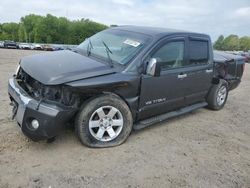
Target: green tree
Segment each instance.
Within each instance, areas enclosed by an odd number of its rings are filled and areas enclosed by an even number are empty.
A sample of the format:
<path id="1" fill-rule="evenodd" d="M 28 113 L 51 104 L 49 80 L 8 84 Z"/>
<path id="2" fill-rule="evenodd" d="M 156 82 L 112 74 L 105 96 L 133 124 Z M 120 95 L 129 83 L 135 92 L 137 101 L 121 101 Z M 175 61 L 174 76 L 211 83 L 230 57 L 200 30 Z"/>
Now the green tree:
<path id="1" fill-rule="evenodd" d="M 28 42 L 34 42 L 35 30 L 36 26 L 40 19 L 44 18 L 43 17 L 38 15 L 32 14 L 26 16 L 21 18 L 21 25 L 22 23 L 25 29 L 26 35 L 28 39 Z"/>
<path id="2" fill-rule="evenodd" d="M 1 27 L 1 36 L 3 37 L 0 37 L 4 40 L 13 40 L 17 41 L 18 39 L 18 32 L 19 24 L 15 23 L 3 23 Z"/>
<path id="3" fill-rule="evenodd" d="M 28 42 L 28 39 L 27 34 L 25 28 L 23 24 L 20 24 L 19 27 L 18 32 L 18 36 L 19 42 Z"/>
<path id="4" fill-rule="evenodd" d="M 58 20 L 57 31 L 58 29 L 58 41 L 54 41 L 57 43 L 67 44 L 68 43 L 69 33 L 70 29 L 69 28 L 70 24 L 69 26 L 70 23 L 69 20 L 63 17 L 60 17 Z"/>
<path id="5" fill-rule="evenodd" d="M 223 50 L 224 44 L 223 45 L 224 40 L 224 36 L 222 35 L 220 35 L 217 40 L 214 44 L 214 48 L 218 50 Z"/>
<path id="6" fill-rule="evenodd" d="M 0 24 L 0 40 L 13 40 L 23 42 L 49 43 L 74 44 L 78 44 L 87 38 L 96 33 L 102 30 L 107 28 L 107 26 L 84 18 L 80 20 L 71 21 L 66 18 L 62 17 L 57 17 L 50 14 L 43 16 L 31 14 L 21 18 L 20 23 L 6 23 Z"/>
<path id="7" fill-rule="evenodd" d="M 240 50 L 246 51 L 250 50 L 250 37 L 246 36 L 242 37 L 241 37 L 239 42 L 240 44 Z"/>
<path id="8" fill-rule="evenodd" d="M 223 44 L 224 42 L 224 46 L 225 50 L 240 50 L 240 48 L 239 37 L 236 35 L 229 35 L 229 36 L 225 38 Z"/>

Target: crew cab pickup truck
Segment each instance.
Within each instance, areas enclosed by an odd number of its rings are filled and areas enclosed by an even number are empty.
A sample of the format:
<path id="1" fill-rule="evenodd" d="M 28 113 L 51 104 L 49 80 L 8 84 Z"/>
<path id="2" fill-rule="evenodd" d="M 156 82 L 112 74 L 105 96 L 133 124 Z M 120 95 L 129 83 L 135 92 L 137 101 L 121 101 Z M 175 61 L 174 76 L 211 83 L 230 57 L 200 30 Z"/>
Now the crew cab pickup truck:
<path id="1" fill-rule="evenodd" d="M 119 26 L 102 31 L 85 40 L 73 51 L 66 50 L 39 54 L 22 58 L 15 74 L 9 81 L 8 90 L 13 110 L 13 115 L 25 135 L 35 141 L 45 139 L 51 139 L 58 135 L 62 126 L 69 122 L 74 122 L 76 133 L 82 143 L 90 147 L 106 147 L 119 145 L 127 139 L 133 129 L 137 130 L 178 115 L 184 114 L 199 108 L 207 107 L 213 110 L 221 110 L 226 103 L 229 91 L 239 86 L 244 69 L 244 59 L 229 57 L 218 52 L 215 59 L 209 35 L 168 29 L 133 26 Z"/>

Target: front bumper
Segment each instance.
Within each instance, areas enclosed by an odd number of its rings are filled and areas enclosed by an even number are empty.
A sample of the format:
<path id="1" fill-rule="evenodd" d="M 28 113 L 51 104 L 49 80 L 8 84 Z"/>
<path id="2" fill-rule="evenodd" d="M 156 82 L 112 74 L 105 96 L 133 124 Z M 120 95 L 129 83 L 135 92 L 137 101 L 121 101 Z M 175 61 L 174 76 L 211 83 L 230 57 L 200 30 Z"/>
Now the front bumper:
<path id="1" fill-rule="evenodd" d="M 17 109 L 15 117 L 22 130 L 25 135 L 35 141 L 51 138 L 57 135 L 64 124 L 72 118 L 76 112 L 77 109 L 52 102 L 38 101 L 32 98 L 20 87 L 15 78 L 10 78 L 8 85 L 8 92 L 11 100 L 17 105 Z M 34 119 L 38 120 L 40 126 L 36 130 L 31 127 L 31 121 Z"/>

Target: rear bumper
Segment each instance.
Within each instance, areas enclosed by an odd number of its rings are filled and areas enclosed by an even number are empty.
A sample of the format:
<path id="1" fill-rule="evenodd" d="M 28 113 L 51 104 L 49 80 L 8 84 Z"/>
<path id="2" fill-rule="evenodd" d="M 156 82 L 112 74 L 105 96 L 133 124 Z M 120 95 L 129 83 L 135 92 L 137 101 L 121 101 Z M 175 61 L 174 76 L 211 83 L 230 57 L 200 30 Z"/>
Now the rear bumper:
<path id="1" fill-rule="evenodd" d="M 17 109 L 15 117 L 22 130 L 25 135 L 35 141 L 51 138 L 57 135 L 62 127 L 75 113 L 77 109 L 58 104 L 38 101 L 32 98 L 20 87 L 15 78 L 10 78 L 8 85 L 8 92 L 11 100 L 17 104 Z M 35 131 L 31 125 L 31 121 L 34 119 L 38 120 L 39 126 Z"/>

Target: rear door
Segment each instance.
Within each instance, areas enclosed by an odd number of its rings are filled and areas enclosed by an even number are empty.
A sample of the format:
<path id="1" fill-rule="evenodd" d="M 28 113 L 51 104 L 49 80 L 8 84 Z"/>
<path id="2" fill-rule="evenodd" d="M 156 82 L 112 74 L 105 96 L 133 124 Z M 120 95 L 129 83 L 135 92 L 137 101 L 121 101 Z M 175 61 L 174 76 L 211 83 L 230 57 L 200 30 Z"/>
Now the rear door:
<path id="1" fill-rule="evenodd" d="M 194 37 L 189 37 L 188 40 L 187 45 L 187 49 L 188 59 L 186 63 L 186 80 L 189 84 L 186 88 L 184 92 L 185 92 L 185 101 L 186 105 L 188 105 L 203 101 L 204 101 L 209 89 L 210 89 L 213 75 L 213 58 L 211 52 L 210 39 L 208 38 Z"/>

